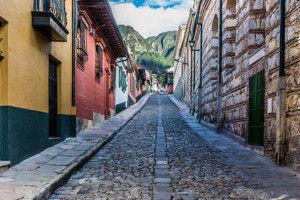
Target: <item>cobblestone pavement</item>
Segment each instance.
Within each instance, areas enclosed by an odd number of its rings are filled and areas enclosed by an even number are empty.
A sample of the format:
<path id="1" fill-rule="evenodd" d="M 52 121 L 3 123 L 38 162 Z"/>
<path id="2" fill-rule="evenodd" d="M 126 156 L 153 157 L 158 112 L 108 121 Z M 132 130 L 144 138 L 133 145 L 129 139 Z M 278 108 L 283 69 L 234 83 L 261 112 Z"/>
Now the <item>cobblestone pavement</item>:
<path id="1" fill-rule="evenodd" d="M 223 153 L 200 137 L 196 135 L 192 128 L 186 123 L 178 110 L 165 95 L 153 95 L 149 100 L 145 107 L 120 131 L 114 140 L 96 154 L 81 170 L 74 174 L 65 186 L 59 189 L 52 195 L 51 199 L 153 199 L 157 200 L 180 199 L 186 200 L 199 199 L 271 199 L 273 193 L 268 191 L 266 187 L 256 182 L 254 178 L 235 167 Z"/>
<path id="2" fill-rule="evenodd" d="M 219 151 L 215 148 L 210 146 L 208 143 L 198 136 L 192 133 L 193 131 L 182 118 L 179 112 L 177 112 L 174 106 L 165 100 L 165 105 L 163 111 L 163 116 L 167 140 L 167 144 L 170 172 L 172 181 L 173 195 L 173 199 L 269 199 L 270 195 L 265 191 L 261 185 L 255 183 L 250 177 L 235 169 L 230 163 L 226 162 L 226 157 Z"/>

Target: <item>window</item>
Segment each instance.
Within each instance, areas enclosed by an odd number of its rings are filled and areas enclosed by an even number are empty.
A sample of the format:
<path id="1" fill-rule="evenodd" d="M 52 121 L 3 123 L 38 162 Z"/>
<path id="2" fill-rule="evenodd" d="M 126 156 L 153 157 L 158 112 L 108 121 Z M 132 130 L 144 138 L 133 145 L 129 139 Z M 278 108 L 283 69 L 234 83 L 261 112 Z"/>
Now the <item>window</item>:
<path id="1" fill-rule="evenodd" d="M 88 58 L 87 50 L 86 39 L 86 32 L 87 28 L 83 20 L 79 20 L 78 33 L 78 39 L 77 56 L 77 60 L 79 64 L 83 67 Z"/>
<path id="2" fill-rule="evenodd" d="M 96 45 L 95 58 L 95 80 L 100 83 L 100 79 L 103 74 L 102 64 L 103 56 L 103 51 L 101 47 L 99 46 L 101 45 Z"/>
<path id="3" fill-rule="evenodd" d="M 127 86 L 126 79 L 126 75 L 123 70 L 122 67 L 119 67 L 119 87 L 122 89 L 123 93 L 126 91 Z"/>
<path id="4" fill-rule="evenodd" d="M 113 91 L 115 88 L 115 73 L 116 75 L 115 71 L 116 71 L 114 66 L 112 64 L 111 66 L 111 79 L 110 83 L 111 81 L 110 86 L 110 91 Z"/>
<path id="5" fill-rule="evenodd" d="M 167 83 L 168 85 L 172 85 L 173 83 L 173 74 L 172 73 L 168 73 L 167 76 Z"/>
<path id="6" fill-rule="evenodd" d="M 130 73 L 130 90 L 134 95 L 135 89 L 134 90 L 135 86 L 135 85 L 133 73 Z"/>

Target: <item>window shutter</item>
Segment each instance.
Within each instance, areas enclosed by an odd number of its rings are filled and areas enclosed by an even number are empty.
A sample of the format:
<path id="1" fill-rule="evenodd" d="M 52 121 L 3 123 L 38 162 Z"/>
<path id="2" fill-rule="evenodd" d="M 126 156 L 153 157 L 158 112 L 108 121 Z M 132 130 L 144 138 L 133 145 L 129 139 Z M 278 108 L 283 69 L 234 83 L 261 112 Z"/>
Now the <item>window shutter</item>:
<path id="1" fill-rule="evenodd" d="M 85 50 L 86 50 L 85 41 L 85 33 L 86 27 L 82 19 L 80 22 L 80 48 L 84 49 Z"/>
<path id="2" fill-rule="evenodd" d="M 96 64 L 96 68 L 98 68 L 99 72 L 99 79 L 102 75 L 103 76 L 102 61 L 102 56 L 103 52 L 101 47 L 99 46 L 101 45 L 96 45 L 97 59 L 98 62 Z"/>

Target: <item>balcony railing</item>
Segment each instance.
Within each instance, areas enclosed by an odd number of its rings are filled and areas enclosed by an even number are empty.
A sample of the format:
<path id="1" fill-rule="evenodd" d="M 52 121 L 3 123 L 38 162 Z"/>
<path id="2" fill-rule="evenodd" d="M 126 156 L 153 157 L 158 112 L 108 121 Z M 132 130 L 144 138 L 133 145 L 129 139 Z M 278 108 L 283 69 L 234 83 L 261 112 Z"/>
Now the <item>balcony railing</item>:
<path id="1" fill-rule="evenodd" d="M 38 11 L 51 12 L 61 23 L 65 28 L 67 25 L 67 20 L 65 8 L 65 0 L 35 0 L 34 7 L 34 11 Z"/>
<path id="2" fill-rule="evenodd" d="M 32 13 L 32 22 L 33 26 L 37 27 L 48 37 L 53 41 L 66 41 L 68 32 L 66 28 L 67 24 L 67 18 L 65 6 L 65 0 L 34 0 L 34 10 Z"/>
<path id="3" fill-rule="evenodd" d="M 80 67 L 84 68 L 84 64 L 86 63 L 88 59 L 88 55 L 85 50 L 86 49 L 80 48 L 78 46 L 77 51 L 77 62 L 82 66 Z"/>

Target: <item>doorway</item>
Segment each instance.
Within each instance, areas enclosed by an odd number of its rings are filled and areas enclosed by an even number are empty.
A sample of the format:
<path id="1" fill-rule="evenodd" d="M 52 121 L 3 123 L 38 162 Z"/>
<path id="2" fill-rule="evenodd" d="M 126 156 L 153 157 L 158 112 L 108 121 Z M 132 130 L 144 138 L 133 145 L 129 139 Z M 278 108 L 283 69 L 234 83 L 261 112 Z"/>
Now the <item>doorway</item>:
<path id="1" fill-rule="evenodd" d="M 265 103 L 264 99 L 265 87 L 265 71 L 262 71 L 257 74 L 253 76 L 250 78 L 249 89 L 249 144 L 263 146 L 264 126 L 264 109 Z"/>
<path id="2" fill-rule="evenodd" d="M 57 64 L 54 60 L 50 59 L 49 60 L 49 137 L 57 137 L 57 114 L 58 116 L 57 109 L 58 105 L 57 98 Z"/>

